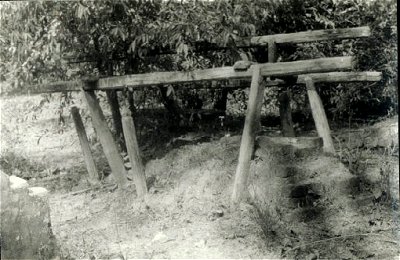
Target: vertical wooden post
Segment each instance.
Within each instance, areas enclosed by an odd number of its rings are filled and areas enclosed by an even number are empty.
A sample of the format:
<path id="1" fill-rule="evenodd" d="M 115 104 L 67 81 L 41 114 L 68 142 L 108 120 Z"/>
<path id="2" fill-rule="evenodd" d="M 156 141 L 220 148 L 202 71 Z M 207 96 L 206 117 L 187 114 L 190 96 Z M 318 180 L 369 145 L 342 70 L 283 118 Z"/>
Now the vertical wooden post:
<path id="1" fill-rule="evenodd" d="M 121 150 L 125 150 L 125 142 L 124 144 L 122 125 L 121 119 L 120 108 L 118 100 L 117 92 L 114 90 L 107 90 L 106 93 L 107 99 L 111 110 L 114 128 L 117 139 L 117 141 L 121 149 Z"/>
<path id="2" fill-rule="evenodd" d="M 268 43 L 268 62 L 271 63 L 275 63 L 277 59 L 277 48 L 276 44 L 274 40 L 270 40 Z"/>
<path id="3" fill-rule="evenodd" d="M 88 180 L 89 180 L 90 184 L 94 185 L 99 183 L 99 177 L 94 160 L 90 147 L 86 132 L 79 111 L 77 107 L 73 106 L 70 110 L 73 120 L 77 133 L 84 158 L 84 159 L 89 176 Z"/>
<path id="4" fill-rule="evenodd" d="M 282 132 L 283 136 L 288 137 L 295 137 L 295 135 L 292 118 L 292 114 L 290 104 L 290 99 L 289 90 L 285 90 L 281 93 L 280 93 L 278 98 L 279 104 L 279 111 L 282 129 Z M 287 85 L 284 87 L 288 87 Z"/>
<path id="5" fill-rule="evenodd" d="M 129 106 L 129 98 L 127 94 L 125 97 L 126 105 L 122 107 L 122 124 L 127 150 L 132 168 L 131 167 L 138 197 L 144 196 L 147 192 L 147 187 L 144 167 L 140 156 L 140 152 L 137 140 L 135 127 L 134 123 Z"/>
<path id="6" fill-rule="evenodd" d="M 90 112 L 92 117 L 92 123 L 100 140 L 102 146 L 106 157 L 109 164 L 111 168 L 112 173 L 116 180 L 120 188 L 124 188 L 127 182 L 127 178 L 126 171 L 121 155 L 119 153 L 117 145 L 107 124 L 105 117 L 95 94 L 94 91 L 83 91 Z"/>
<path id="7" fill-rule="evenodd" d="M 323 105 L 321 100 L 315 88 L 314 83 L 311 77 L 306 77 L 305 80 L 309 101 L 318 134 L 323 140 L 323 147 L 324 151 L 330 153 L 334 154 L 335 152 L 333 141 L 330 130 L 329 125 Z"/>
<path id="8" fill-rule="evenodd" d="M 290 104 L 290 99 L 289 90 L 283 90 L 279 95 L 278 99 L 279 105 L 279 110 L 281 123 L 282 131 L 283 136 L 292 137 L 296 136 L 295 135 L 293 126 L 291 109 Z M 268 42 L 268 62 L 271 63 L 275 63 L 277 59 L 277 49 L 276 44 L 274 40 L 272 40 Z M 283 87 L 287 87 L 289 86 L 285 86 Z"/>
<path id="9" fill-rule="evenodd" d="M 260 111 L 261 105 L 259 105 L 261 99 L 258 96 L 263 95 L 264 91 L 264 87 L 262 83 L 262 77 L 260 74 L 260 67 L 257 65 L 253 67 L 253 71 L 250 91 L 249 96 L 249 100 L 241 143 L 239 155 L 238 165 L 236 171 L 233 190 L 232 197 L 231 196 L 232 204 L 234 205 L 240 202 L 243 197 L 243 194 L 247 186 L 247 182 L 249 174 L 250 166 L 250 162 L 254 147 L 255 136 L 257 128 L 257 124 L 256 119 L 259 118 Z"/>

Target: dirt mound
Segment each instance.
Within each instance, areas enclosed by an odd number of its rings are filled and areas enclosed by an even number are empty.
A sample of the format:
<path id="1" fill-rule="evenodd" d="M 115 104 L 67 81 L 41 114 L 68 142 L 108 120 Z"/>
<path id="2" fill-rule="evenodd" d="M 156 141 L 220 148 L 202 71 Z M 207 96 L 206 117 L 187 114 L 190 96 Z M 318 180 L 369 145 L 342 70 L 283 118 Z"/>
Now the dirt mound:
<path id="1" fill-rule="evenodd" d="M 257 158 L 252 165 L 253 178 L 250 185 L 250 192 L 253 203 L 258 208 L 263 228 L 270 238 L 284 242 L 282 254 L 292 257 L 300 257 L 358 258 L 371 257 L 386 258 L 398 254 L 398 250 L 393 247 L 385 252 L 380 249 L 384 246 L 371 246 L 371 242 L 384 236 L 378 231 L 395 229 L 395 224 L 391 219 L 390 209 L 381 210 L 381 214 L 378 218 L 387 220 L 375 225 L 376 218 L 366 218 L 366 212 L 375 206 L 373 198 L 362 192 L 358 178 L 352 174 L 337 158 L 323 154 L 320 148 L 311 149 L 270 140 L 263 143 L 264 147 L 257 150 L 256 154 Z M 391 240 L 396 241 L 395 234 L 391 234 Z M 369 241 L 364 237 L 369 234 Z"/>
<path id="2" fill-rule="evenodd" d="M 137 199 L 133 190 L 122 194 L 107 189 L 75 195 L 58 195 L 51 200 L 53 229 L 62 247 L 64 254 L 77 258 L 108 258 L 112 257 L 137 258 L 275 258 L 280 256 L 270 251 L 264 243 L 264 234 L 257 221 L 258 217 L 253 207 L 245 204 L 236 212 L 230 212 L 229 207 L 231 190 L 238 154 L 240 137 L 228 137 L 208 143 L 183 146 L 170 152 L 164 158 L 149 161 L 146 166 L 147 178 L 153 180 L 150 189 L 150 193 L 144 201 Z"/>
<path id="3" fill-rule="evenodd" d="M 54 232 L 65 256 L 96 259 L 115 258 L 267 258 L 296 257 L 361 258 L 369 257 L 386 258 L 399 254 L 392 215 L 399 215 L 378 202 L 368 188 L 336 158 L 323 155 L 319 150 L 303 145 L 293 150 L 289 141 L 284 150 L 276 149 L 270 154 L 267 148 L 262 154 L 258 149 L 252 162 L 250 191 L 258 196 L 259 201 L 253 201 L 253 205 L 243 203 L 238 211 L 233 212 L 229 210 L 230 196 L 239 152 L 240 136 L 233 136 L 196 144 L 184 145 L 165 153 L 164 157 L 148 161 L 146 165 L 146 173 L 149 183 L 149 196 L 143 201 L 136 198 L 134 187 L 129 191 L 120 192 L 111 186 L 78 194 L 55 194 L 51 199 L 51 217 Z M 275 170 L 269 171 L 271 164 Z"/>

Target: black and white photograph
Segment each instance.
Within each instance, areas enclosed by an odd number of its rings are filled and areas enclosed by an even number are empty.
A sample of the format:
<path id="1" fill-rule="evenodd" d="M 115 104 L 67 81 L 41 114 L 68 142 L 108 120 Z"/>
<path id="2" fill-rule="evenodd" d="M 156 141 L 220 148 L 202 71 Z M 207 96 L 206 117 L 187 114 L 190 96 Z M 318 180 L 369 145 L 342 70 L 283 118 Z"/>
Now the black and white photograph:
<path id="1" fill-rule="evenodd" d="M 397 0 L 29 0 L 31 1 L 0 1 L 0 241 L 1 259 L 77 260 L 128 259 L 395 259 L 400 260 L 400 225 L 398 103 L 398 55 Z"/>

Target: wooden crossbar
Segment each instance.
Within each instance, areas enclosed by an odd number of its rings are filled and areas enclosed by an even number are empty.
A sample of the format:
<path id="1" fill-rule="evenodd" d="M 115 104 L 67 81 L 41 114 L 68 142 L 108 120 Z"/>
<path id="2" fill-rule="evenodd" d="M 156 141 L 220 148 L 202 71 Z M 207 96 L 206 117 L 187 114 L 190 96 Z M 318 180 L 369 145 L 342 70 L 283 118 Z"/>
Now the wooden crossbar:
<path id="1" fill-rule="evenodd" d="M 308 77 L 312 79 L 314 83 L 323 82 L 360 82 L 367 81 L 374 82 L 382 80 L 382 72 L 369 71 L 367 72 L 338 72 L 318 73 L 314 73 L 303 75 L 298 75 L 297 83 L 301 84 L 305 84 L 306 82 L 305 78 Z"/>
<path id="2" fill-rule="evenodd" d="M 47 84 L 33 86 L 29 88 L 31 94 L 38 93 L 58 92 L 69 91 L 78 91 L 82 89 L 92 90 L 122 89 L 128 87 L 135 87 L 133 88 L 169 84 L 217 80 L 238 79 L 245 79 L 250 80 L 252 73 L 252 66 L 246 71 L 236 71 L 231 67 L 224 67 L 184 72 L 180 71 L 166 72 L 158 72 L 110 77 L 97 79 L 91 79 L 93 84 L 86 84 L 84 80 L 70 81 L 63 81 Z M 260 66 L 262 76 L 289 76 L 310 73 L 325 72 L 341 70 L 348 70 L 352 68 L 354 64 L 354 58 L 347 55 L 343 57 L 324 58 L 289 62 L 256 64 Z"/>
<path id="3" fill-rule="evenodd" d="M 362 27 L 348 28 L 307 31 L 293 33 L 262 36 L 250 37 L 250 45 L 266 45 L 273 40 L 276 44 L 285 43 L 302 43 L 318 41 L 331 40 L 337 40 L 354 38 L 358 38 L 369 37 L 371 34 L 371 29 L 367 26 Z"/>
<path id="4" fill-rule="evenodd" d="M 382 73 L 374 71 L 370 71 L 366 72 L 329 72 L 321 73 L 299 74 L 296 83 L 301 84 L 305 84 L 305 77 L 311 77 L 315 83 L 324 82 L 334 82 L 338 83 L 353 82 L 374 82 L 382 80 Z M 70 91 L 79 91 L 85 86 L 85 82 L 80 80 L 74 81 L 63 81 L 33 86 L 30 90 L 30 94 L 41 93 L 48 93 Z M 250 78 L 243 78 L 245 79 L 233 80 L 232 84 L 227 85 L 222 88 L 248 88 L 249 86 L 245 84 L 240 84 L 246 82 L 250 82 Z M 274 80 L 266 80 L 265 86 L 268 87 L 284 85 L 285 81 L 281 79 L 276 79 Z M 136 86 L 137 88 L 144 87 L 149 87 L 147 86 Z M 209 87 L 197 87 L 200 88 L 212 88 L 214 87 Z M 217 86 L 213 88 L 221 88 Z"/>

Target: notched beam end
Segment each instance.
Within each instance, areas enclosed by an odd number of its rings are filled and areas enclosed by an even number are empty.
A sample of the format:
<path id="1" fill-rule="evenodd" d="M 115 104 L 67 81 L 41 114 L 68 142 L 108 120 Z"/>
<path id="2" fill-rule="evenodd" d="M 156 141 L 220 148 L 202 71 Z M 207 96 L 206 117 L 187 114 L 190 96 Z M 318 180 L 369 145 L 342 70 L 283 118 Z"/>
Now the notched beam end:
<path id="1" fill-rule="evenodd" d="M 86 77 L 81 79 L 82 84 L 82 88 L 85 90 L 93 90 L 97 89 L 99 77 L 98 77 L 92 76 L 94 77 Z"/>

